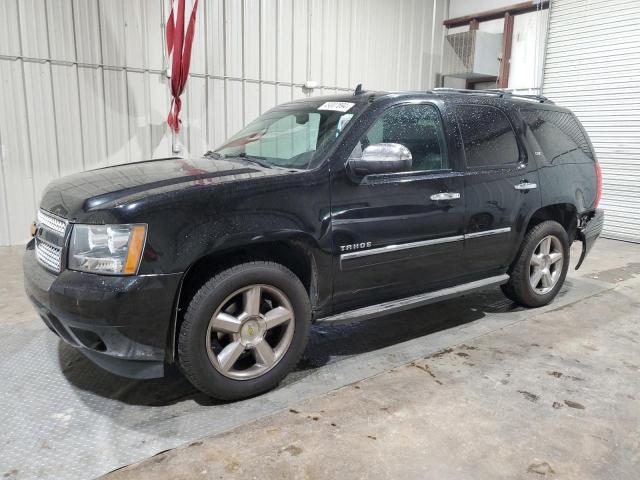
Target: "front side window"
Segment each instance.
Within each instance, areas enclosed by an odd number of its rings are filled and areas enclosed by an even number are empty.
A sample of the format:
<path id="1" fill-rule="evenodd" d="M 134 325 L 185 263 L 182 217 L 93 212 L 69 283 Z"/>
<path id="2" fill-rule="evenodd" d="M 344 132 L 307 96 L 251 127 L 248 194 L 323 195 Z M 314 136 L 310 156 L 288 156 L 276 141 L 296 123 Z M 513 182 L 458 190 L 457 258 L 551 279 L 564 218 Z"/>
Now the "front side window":
<path id="1" fill-rule="evenodd" d="M 434 106 L 425 104 L 411 104 L 393 107 L 381 114 L 356 146 L 351 157 L 360 157 L 362 150 L 371 145 L 382 143 L 395 143 L 403 145 L 411 152 L 412 160 L 412 167 L 410 171 L 423 171 L 449 169 L 440 115 Z"/>
<path id="2" fill-rule="evenodd" d="M 495 107 L 480 105 L 458 105 L 456 109 L 463 142 L 467 167 L 483 167 L 502 166 L 519 163 L 520 159 L 517 141 L 511 125 L 505 114 Z"/>
<path id="3" fill-rule="evenodd" d="M 319 164 L 326 148 L 335 142 L 353 116 L 360 110 L 360 106 L 354 103 L 309 101 L 311 102 L 298 102 L 274 108 L 252 122 L 231 138 L 223 145 L 213 152 L 224 157 L 245 157 L 269 165 L 288 168 L 309 169 Z"/>

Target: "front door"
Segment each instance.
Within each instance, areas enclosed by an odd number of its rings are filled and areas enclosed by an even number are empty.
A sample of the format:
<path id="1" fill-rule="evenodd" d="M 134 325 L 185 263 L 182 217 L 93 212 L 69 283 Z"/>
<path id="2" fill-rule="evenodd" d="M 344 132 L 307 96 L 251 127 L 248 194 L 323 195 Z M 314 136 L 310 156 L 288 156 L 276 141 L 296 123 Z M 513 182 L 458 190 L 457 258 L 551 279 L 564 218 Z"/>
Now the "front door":
<path id="1" fill-rule="evenodd" d="M 455 128 L 455 120 L 447 121 L 437 106 L 431 103 L 408 103 L 387 107 L 377 114 L 352 137 L 353 150 L 349 144 L 350 157 L 358 156 L 367 146 L 380 143 L 398 143 L 409 149 L 412 157 L 412 167 L 406 171 L 360 177 L 345 167 L 347 158 L 338 158 L 332 169 L 332 230 L 334 254 L 334 306 L 336 312 L 360 306 L 404 297 L 437 288 L 460 275 L 463 248 L 464 208 L 464 180 L 455 155 L 450 154 L 450 137 L 444 134 L 447 128 Z"/>

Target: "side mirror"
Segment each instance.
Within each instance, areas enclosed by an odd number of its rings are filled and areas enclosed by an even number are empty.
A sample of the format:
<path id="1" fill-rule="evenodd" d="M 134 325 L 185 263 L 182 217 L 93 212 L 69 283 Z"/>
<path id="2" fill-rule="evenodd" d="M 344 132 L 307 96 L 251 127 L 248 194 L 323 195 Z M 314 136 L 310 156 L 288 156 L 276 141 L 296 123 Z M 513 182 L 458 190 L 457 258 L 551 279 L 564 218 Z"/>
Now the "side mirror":
<path id="1" fill-rule="evenodd" d="M 412 164 L 412 155 L 408 148 L 400 144 L 394 143 L 380 143 L 366 147 L 360 157 L 350 157 L 348 163 L 352 171 L 359 176 L 364 176 L 372 174 L 394 173 L 411 170 Z"/>

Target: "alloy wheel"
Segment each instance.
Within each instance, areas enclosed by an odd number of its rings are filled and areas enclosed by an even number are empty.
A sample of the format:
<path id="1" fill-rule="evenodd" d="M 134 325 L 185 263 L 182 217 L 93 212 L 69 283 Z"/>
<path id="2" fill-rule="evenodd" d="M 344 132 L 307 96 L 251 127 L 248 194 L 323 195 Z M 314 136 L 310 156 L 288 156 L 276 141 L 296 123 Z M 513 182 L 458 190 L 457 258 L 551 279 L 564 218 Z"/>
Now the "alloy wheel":
<path id="1" fill-rule="evenodd" d="M 554 288 L 562 274 L 564 258 L 564 252 L 563 247 L 559 239 L 552 234 L 543 238 L 535 248 L 530 260 L 529 277 L 530 284 L 535 293 L 542 295 L 546 294 Z"/>
<path id="2" fill-rule="evenodd" d="M 218 372 L 227 377 L 238 380 L 245 380 L 258 377 L 272 369 L 285 355 L 293 339 L 295 320 L 292 306 L 286 295 L 276 287 L 263 284 L 253 284 L 237 290 L 226 298 L 214 313 L 209 323 L 206 336 L 206 347 L 210 362 Z"/>

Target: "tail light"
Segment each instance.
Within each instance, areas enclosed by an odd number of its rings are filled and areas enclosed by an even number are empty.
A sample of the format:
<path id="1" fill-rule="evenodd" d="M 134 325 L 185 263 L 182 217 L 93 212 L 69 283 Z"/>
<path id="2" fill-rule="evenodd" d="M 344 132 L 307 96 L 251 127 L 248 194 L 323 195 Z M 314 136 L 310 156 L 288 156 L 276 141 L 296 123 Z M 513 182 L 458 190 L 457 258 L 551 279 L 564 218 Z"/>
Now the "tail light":
<path id="1" fill-rule="evenodd" d="M 598 162 L 599 161 L 595 161 L 596 187 L 596 195 L 594 203 L 594 208 L 597 208 L 600 202 L 602 194 L 602 173 L 601 168 Z"/>

